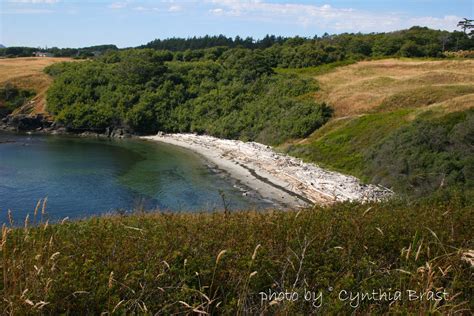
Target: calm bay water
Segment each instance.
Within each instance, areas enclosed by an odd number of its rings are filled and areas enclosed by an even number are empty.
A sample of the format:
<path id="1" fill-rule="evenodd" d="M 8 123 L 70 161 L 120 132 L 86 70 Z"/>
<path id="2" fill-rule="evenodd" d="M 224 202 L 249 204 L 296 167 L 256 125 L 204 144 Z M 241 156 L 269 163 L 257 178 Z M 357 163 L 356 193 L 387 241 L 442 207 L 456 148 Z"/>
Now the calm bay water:
<path id="1" fill-rule="evenodd" d="M 31 217 L 38 200 L 48 197 L 47 210 L 49 219 L 56 220 L 66 217 L 78 218 L 110 212 L 125 211 L 140 207 L 150 210 L 156 209 L 172 211 L 197 211 L 223 209 L 222 191 L 230 209 L 257 208 L 269 207 L 270 203 L 263 201 L 257 197 L 243 196 L 244 189 L 217 171 L 209 168 L 199 156 L 191 152 L 171 145 L 133 140 L 111 140 L 60 136 L 26 135 L 0 133 L 0 223 L 7 221 L 7 210 L 10 209 L 18 225 L 29 212 Z"/>

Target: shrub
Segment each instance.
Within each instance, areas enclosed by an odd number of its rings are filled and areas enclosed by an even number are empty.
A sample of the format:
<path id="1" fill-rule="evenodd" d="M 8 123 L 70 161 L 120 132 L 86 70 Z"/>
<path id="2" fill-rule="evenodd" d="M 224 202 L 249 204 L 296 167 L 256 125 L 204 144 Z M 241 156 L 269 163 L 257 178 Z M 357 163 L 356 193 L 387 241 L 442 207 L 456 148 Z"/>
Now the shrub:
<path id="1" fill-rule="evenodd" d="M 161 52 L 147 49 L 108 53 L 97 60 L 78 63 L 72 66 L 65 64 L 52 65 L 45 70 L 55 78 L 47 93 L 48 109 L 61 122 L 71 129 L 81 130 L 85 129 L 102 130 L 108 127 L 127 125 L 139 134 L 150 134 L 158 131 L 171 132 L 198 132 L 226 138 L 257 139 L 268 144 L 277 144 L 291 138 L 306 136 L 326 122 L 332 114 L 327 105 L 315 103 L 309 95 L 317 89 L 312 80 L 289 74 L 275 74 L 261 53 L 243 49 L 224 51 L 217 61 L 183 62 L 162 62 L 170 57 Z M 269 129 L 273 137 L 267 137 Z"/>

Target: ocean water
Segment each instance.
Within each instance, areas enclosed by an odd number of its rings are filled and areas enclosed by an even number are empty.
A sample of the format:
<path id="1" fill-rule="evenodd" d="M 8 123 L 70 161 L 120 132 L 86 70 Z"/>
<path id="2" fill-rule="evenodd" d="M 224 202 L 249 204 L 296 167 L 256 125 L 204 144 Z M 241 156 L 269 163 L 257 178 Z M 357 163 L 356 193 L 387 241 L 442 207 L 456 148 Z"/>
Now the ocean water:
<path id="1" fill-rule="evenodd" d="M 217 211 L 224 209 L 224 202 L 230 210 L 245 209 L 258 209 L 270 207 L 271 203 L 251 194 L 242 194 L 248 190 L 217 169 L 209 167 L 204 159 L 190 151 L 170 145 L 133 139 L 125 140 L 115 140 L 61 136 L 0 133 L 0 224 L 8 220 L 7 213 L 10 209 L 17 226 L 21 223 L 28 213 L 32 216 L 38 200 L 47 198 L 46 217 L 52 221 L 68 217 L 72 219 L 107 213 L 124 213 L 134 210 L 182 212 Z"/>

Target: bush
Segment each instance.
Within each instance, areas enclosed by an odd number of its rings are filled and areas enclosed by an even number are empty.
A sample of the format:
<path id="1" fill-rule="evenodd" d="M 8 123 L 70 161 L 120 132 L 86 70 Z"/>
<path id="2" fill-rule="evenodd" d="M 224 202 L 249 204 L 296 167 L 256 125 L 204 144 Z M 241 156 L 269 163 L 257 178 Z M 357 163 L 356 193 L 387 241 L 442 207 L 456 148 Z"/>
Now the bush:
<path id="1" fill-rule="evenodd" d="M 0 118 L 5 116 L 11 113 L 16 109 L 22 106 L 30 99 L 35 95 L 35 92 L 28 90 L 20 89 L 9 83 L 7 83 L 4 87 L 0 88 Z"/>
<path id="2" fill-rule="evenodd" d="M 261 53 L 243 49 L 225 51 L 217 61 L 183 62 L 163 62 L 170 57 L 162 52 L 148 49 L 108 53 L 99 59 L 75 64 L 56 64 L 47 68 L 46 72 L 55 78 L 47 93 L 48 109 L 62 123 L 74 130 L 103 130 L 107 127 L 128 126 L 139 134 L 152 134 L 158 131 L 171 132 L 192 132 L 205 133 L 220 137 L 262 141 L 268 144 L 278 144 L 290 138 L 305 137 L 325 123 L 332 114 L 327 105 L 315 103 L 310 95 L 317 88 L 312 80 L 289 74 L 275 74 Z M 271 129 L 271 138 L 263 135 L 268 135 Z"/>
<path id="3" fill-rule="evenodd" d="M 424 55 L 419 46 L 413 41 L 407 41 L 401 46 L 400 51 L 400 55 L 404 57 L 420 57 Z"/>
<path id="4" fill-rule="evenodd" d="M 459 186 L 469 189 L 474 189 L 474 150 L 472 146 L 474 142 L 474 110 L 469 110 L 465 112 L 452 113 L 440 118 L 420 118 L 408 125 L 399 129 L 370 150 L 367 159 L 370 163 L 366 173 L 371 176 L 373 181 L 384 185 L 393 187 L 397 192 L 419 197 L 442 188 Z"/>

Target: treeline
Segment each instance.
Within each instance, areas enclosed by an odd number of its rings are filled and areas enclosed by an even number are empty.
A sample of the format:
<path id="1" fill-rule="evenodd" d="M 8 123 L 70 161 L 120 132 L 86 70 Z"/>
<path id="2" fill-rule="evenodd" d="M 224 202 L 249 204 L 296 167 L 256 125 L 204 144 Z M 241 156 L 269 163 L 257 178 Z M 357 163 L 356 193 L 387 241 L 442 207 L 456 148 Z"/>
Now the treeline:
<path id="1" fill-rule="evenodd" d="M 0 57 L 5 57 L 9 58 L 14 57 L 29 57 L 34 56 L 34 53 L 37 52 L 49 53 L 54 57 L 67 57 L 82 58 L 95 57 L 104 53 L 104 52 L 118 50 L 117 46 L 113 45 L 96 45 L 98 46 L 93 46 L 81 48 L 59 48 L 55 47 L 42 49 L 43 48 L 23 47 L 12 47 L 0 48 Z"/>
<path id="2" fill-rule="evenodd" d="M 136 48 L 151 48 L 159 50 L 182 51 L 188 50 L 203 49 L 222 46 L 223 47 L 232 48 L 239 47 L 251 49 L 263 49 L 268 48 L 277 44 L 283 45 L 287 42 L 291 45 L 307 43 L 333 43 L 347 42 L 348 39 L 357 39 L 356 42 L 361 40 L 367 45 L 372 46 L 374 41 L 384 42 L 384 39 L 392 40 L 396 42 L 411 40 L 420 45 L 432 44 L 439 45 L 441 50 L 459 50 L 472 48 L 472 42 L 470 45 L 461 39 L 468 40 L 469 36 L 463 32 L 456 31 L 452 32 L 436 30 L 432 30 L 426 27 L 419 27 L 415 26 L 408 30 L 384 33 L 372 33 L 368 34 L 354 33 L 345 33 L 337 35 L 330 35 L 326 33 L 320 37 L 316 35 L 312 38 L 302 37 L 286 37 L 271 35 L 267 35 L 261 39 L 255 39 L 251 37 L 243 38 L 237 35 L 235 38 L 227 37 L 223 35 L 185 38 L 180 38 L 156 39 L 148 43 Z M 362 50 L 363 54 L 367 52 L 367 46 Z"/>
<path id="3" fill-rule="evenodd" d="M 56 116 L 56 120 L 72 130 L 90 130 L 103 131 L 110 127 L 126 127 L 137 133 L 148 134 L 159 131 L 172 132 L 193 132 L 210 134 L 218 137 L 254 140 L 269 144 L 277 144 L 289 138 L 306 136 L 330 119 L 331 111 L 325 104 L 315 104 L 312 95 L 316 88 L 312 79 L 301 79 L 294 75 L 275 74 L 264 53 L 255 50 L 235 49 L 225 51 L 215 60 L 203 60 L 192 62 L 167 62 L 170 57 L 169 53 L 150 49 L 133 49 L 119 52 L 110 52 L 96 59 L 79 63 L 54 64 L 45 70 L 56 79 L 47 92 L 48 111 Z"/>
<path id="4" fill-rule="evenodd" d="M 215 47 L 220 47 L 235 48 L 237 47 L 253 49 L 261 49 L 270 47 L 276 44 L 282 44 L 290 38 L 286 37 L 271 35 L 267 35 L 262 39 L 258 39 L 256 40 L 251 37 L 244 38 L 237 36 L 234 38 L 222 35 L 212 36 L 207 35 L 203 37 L 181 38 L 175 38 L 175 37 L 162 40 L 161 39 L 157 39 L 137 48 L 151 48 L 159 50 L 182 51 L 188 50 L 203 49 Z"/>
<path id="5" fill-rule="evenodd" d="M 174 60 L 181 61 L 215 60 L 226 51 L 236 48 L 243 48 L 261 51 L 272 67 L 297 68 L 313 66 L 350 59 L 357 60 L 368 58 L 387 57 L 391 56 L 402 57 L 445 57 L 444 52 L 474 49 L 474 38 L 462 32 L 455 31 L 453 32 L 434 30 L 423 27 L 413 27 L 407 30 L 389 33 L 355 34 L 324 35 L 320 37 L 308 38 L 296 37 L 288 38 L 268 36 L 260 40 L 249 38 L 243 39 L 238 36 L 234 39 L 221 36 L 181 39 L 175 38 L 164 40 L 155 40 L 141 47 L 159 50 L 169 50 Z"/>
<path id="6" fill-rule="evenodd" d="M 285 37 L 268 35 L 262 39 L 256 40 L 251 37 L 243 38 L 238 36 L 233 38 L 222 35 L 186 38 L 157 39 L 136 48 L 149 48 L 167 52 L 169 60 L 186 61 L 217 60 L 224 52 L 232 49 L 241 48 L 261 51 L 272 67 L 309 67 L 349 59 L 358 60 L 367 58 L 390 57 L 430 57 L 443 58 L 447 52 L 474 50 L 474 37 L 459 31 L 449 32 L 414 26 L 410 29 L 395 32 L 363 34 L 346 33 L 335 35 L 324 34 L 320 37 L 316 36 L 312 38 L 297 37 Z M 77 49 L 73 48 L 53 48 L 42 50 L 51 54 L 56 57 L 74 57 L 83 58 L 96 57 L 110 50 L 119 50 L 115 45 L 103 45 Z M 24 57 L 33 55 L 37 48 L 19 47 L 0 48 L 0 57 Z"/>

